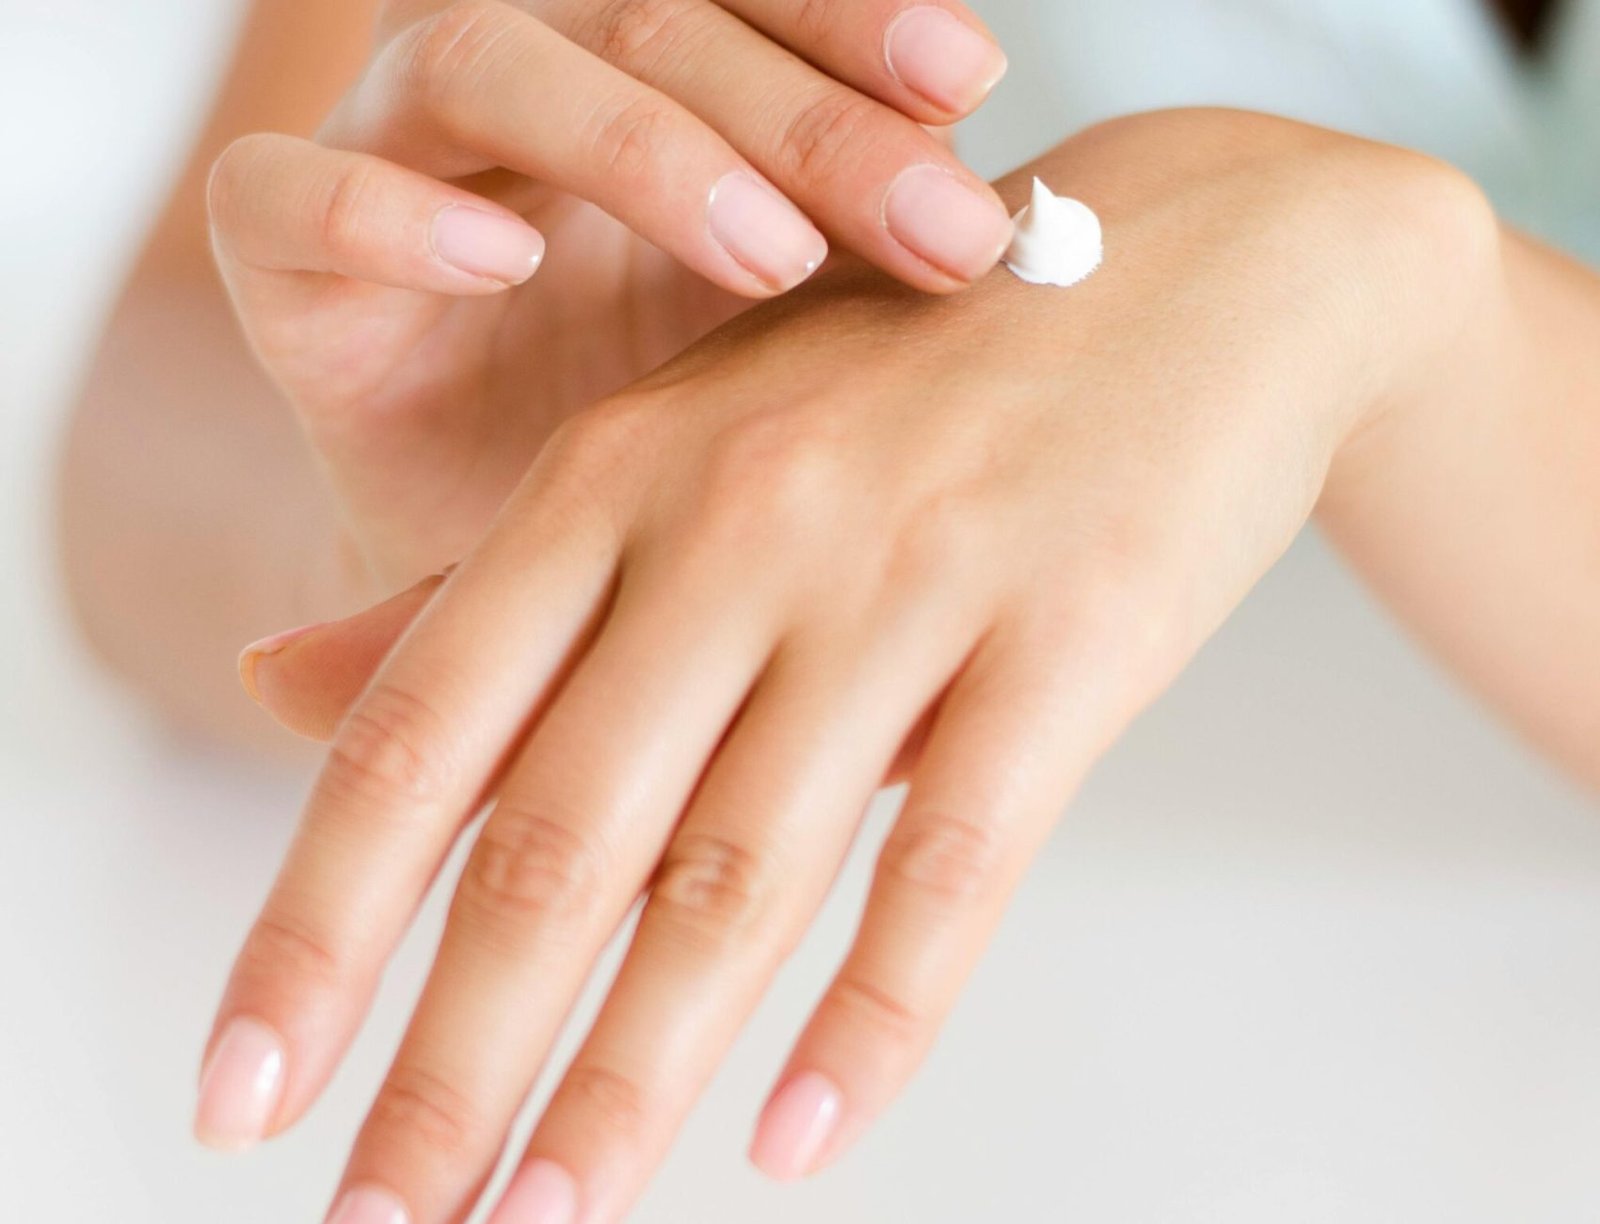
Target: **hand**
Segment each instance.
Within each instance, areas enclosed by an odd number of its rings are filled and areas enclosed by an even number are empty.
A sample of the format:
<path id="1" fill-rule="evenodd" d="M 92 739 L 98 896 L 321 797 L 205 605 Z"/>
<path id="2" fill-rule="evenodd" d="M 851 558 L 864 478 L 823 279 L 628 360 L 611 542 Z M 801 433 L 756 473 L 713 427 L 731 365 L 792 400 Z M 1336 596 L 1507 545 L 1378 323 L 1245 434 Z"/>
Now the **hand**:
<path id="1" fill-rule="evenodd" d="M 329 119 L 317 144 L 270 134 L 243 138 L 218 160 L 209 191 L 218 259 L 252 344 L 292 403 L 328 467 L 376 589 L 392 589 L 462 554 L 477 538 L 551 430 L 571 412 L 659 364 L 751 300 L 804 280 L 827 252 L 822 229 L 908 283 L 936 293 L 955 289 L 993 266 L 1011 231 L 999 199 L 918 122 L 949 123 L 977 105 L 1004 67 L 1004 57 L 957 0 L 795 5 L 788 0 L 394 0 L 386 7 L 371 68 Z"/>
<path id="2" fill-rule="evenodd" d="M 356 1027 L 384 961 L 453 840 L 487 796 L 495 800 L 466 865 L 430 981 L 349 1163 L 342 1192 L 382 1217 L 436 1224 L 467 1212 L 594 956 L 642 892 L 647 899 L 628 956 L 599 1017 L 541 1120 L 498 1223 L 620 1219 L 773 972 L 821 902 L 873 790 L 897 756 L 912 763 L 907 803 L 885 847 L 856 944 L 798 1043 L 759 1124 L 752 1156 L 775 1176 L 800 1176 L 836 1158 L 890 1102 L 926 1052 L 1019 877 L 1092 762 L 1166 685 L 1302 527 L 1341 448 L 1403 405 L 1432 368 L 1456 358 L 1467 315 L 1492 282 L 1492 216 L 1466 181 L 1425 159 L 1270 118 L 1201 110 L 1139 117 L 1093 128 L 1032 170 L 1098 208 L 1109 236 L 1106 268 L 1071 292 L 1030 288 L 1001 272 L 961 300 L 922 299 L 863 271 L 842 270 L 721 330 L 668 367 L 559 429 L 483 543 L 451 574 L 358 621 L 310 633 L 256 664 L 281 689 L 299 651 L 344 640 L 353 669 L 335 688 L 348 700 L 383 637 L 404 633 L 341 722 L 294 847 L 243 950 L 219 1012 L 200 1112 L 201 1128 L 281 1131 L 315 1098 Z M 1020 201 L 1026 175 L 1001 187 Z"/>

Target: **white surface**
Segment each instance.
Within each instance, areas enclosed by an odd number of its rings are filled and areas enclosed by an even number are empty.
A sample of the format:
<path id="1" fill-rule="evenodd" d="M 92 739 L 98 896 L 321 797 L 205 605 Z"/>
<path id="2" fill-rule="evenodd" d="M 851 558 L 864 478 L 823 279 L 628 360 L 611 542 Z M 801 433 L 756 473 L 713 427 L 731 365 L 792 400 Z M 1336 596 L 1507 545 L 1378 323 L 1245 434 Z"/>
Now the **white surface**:
<path id="1" fill-rule="evenodd" d="M 1600 1148 L 1600 825 L 1593 810 L 1500 734 L 1409 650 L 1313 540 L 1304 543 L 1266 583 L 1178 686 L 1105 762 L 1036 870 L 935 1057 L 906 1100 L 842 1167 L 804 1188 L 767 1187 L 739 1159 L 756 1106 L 847 934 L 867 864 L 864 855 L 697 1116 L 637 1218 L 650 1224 L 1092 1221 L 1096 1224 L 1580 1224 L 1600 1217 L 1593 1153 Z M 0 1218 L 49 1224 L 263 1224 L 315 1219 L 424 966 L 437 905 L 398 963 L 368 1032 L 327 1100 L 295 1135 L 241 1161 L 201 1154 L 185 1138 L 196 1054 L 227 961 L 283 846 L 301 789 L 167 742 L 70 663 L 51 606 L 41 503 L 46 406 L 62 402 L 84 337 L 172 158 L 175 137 L 214 66 L 205 45 L 227 27 L 228 13 L 200 0 L 7 3 L 0 6 L 0 110 L 8 179 L 0 198 L 0 522 L 0 680 L 0 795 L 9 818 L 0 859 Z M 1198 3 L 989 3 L 1019 65 L 987 124 L 990 166 L 1013 162 L 1096 109 L 1215 96 L 1229 68 L 1197 42 Z M 1368 126 L 1405 108 L 1344 79 L 1317 57 L 1353 29 L 1269 20 L 1280 5 L 1214 0 L 1210 7 L 1260 71 L 1236 70 L 1232 90 Z M 1472 69 L 1442 132 L 1488 163 L 1517 159 L 1488 136 L 1520 121 L 1517 89 L 1474 24 L 1447 21 L 1442 1 L 1394 3 L 1442 32 L 1402 77 L 1408 92 L 1445 88 L 1448 63 Z M 1121 76 L 1075 41 L 1112 39 L 1111 12 L 1123 12 Z M 1052 32 L 1068 71 L 1039 62 L 1040 30 Z"/>

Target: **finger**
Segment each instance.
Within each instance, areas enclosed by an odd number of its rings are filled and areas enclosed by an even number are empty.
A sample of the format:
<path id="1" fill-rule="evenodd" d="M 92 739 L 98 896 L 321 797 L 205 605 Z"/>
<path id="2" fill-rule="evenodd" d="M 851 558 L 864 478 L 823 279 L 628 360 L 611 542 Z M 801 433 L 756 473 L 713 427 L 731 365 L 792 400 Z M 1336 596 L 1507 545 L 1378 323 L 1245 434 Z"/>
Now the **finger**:
<path id="1" fill-rule="evenodd" d="M 340 621 L 304 627 L 255 642 L 240 655 L 240 676 L 246 691 L 284 728 L 312 740 L 328 741 L 396 643 L 442 585 L 443 575 L 436 575 L 367 610 Z M 931 709 L 910 732 L 884 779 L 884 786 L 905 782 L 921 750 L 932 715 Z"/>
<path id="2" fill-rule="evenodd" d="M 398 36 L 385 50 L 325 136 L 332 142 L 372 152 L 440 177 L 455 177 L 503 166 L 591 201 L 723 288 L 751 297 L 771 296 L 806 279 L 826 255 L 826 242 L 807 218 L 703 121 L 679 104 L 569 41 L 533 17 L 500 0 L 462 0 Z"/>
<path id="3" fill-rule="evenodd" d="M 682 0 L 646 4 L 621 0 L 595 5 L 583 0 L 539 0 L 561 29 L 623 70 L 681 102 L 727 138 L 833 238 L 906 283 L 931 292 L 952 292 L 991 270 L 1012 237 L 1013 225 L 997 194 L 913 120 L 832 79 L 753 30 L 718 5 Z"/>
<path id="4" fill-rule="evenodd" d="M 813 0 L 804 6 L 788 0 L 720 0 L 729 9 L 837 79 L 875 97 L 924 124 L 947 124 L 966 116 L 981 105 L 1005 74 L 1008 59 L 980 20 L 964 5 L 944 0 L 908 4 L 906 0 Z"/>
<path id="5" fill-rule="evenodd" d="M 510 770 L 461 877 L 439 955 L 398 1054 L 354 1147 L 341 1191 L 352 1202 L 399 1200 L 416 1224 L 454 1219 L 469 1208 L 587 973 L 643 886 L 704 765 L 736 712 L 771 648 L 772 621 L 756 604 L 729 601 L 725 583 L 690 582 L 677 565 L 640 563 L 625 571 L 614 611 L 598 639 Z"/>
<path id="6" fill-rule="evenodd" d="M 364 154 L 331 149 L 285 134 L 256 134 L 233 141 L 214 165 L 207 190 L 214 244 L 225 271 L 233 282 L 253 274 L 329 274 L 392 287 L 455 295 L 493 294 L 531 278 L 546 249 L 543 237 L 518 216 L 491 202 L 388 161 Z"/>
<path id="7" fill-rule="evenodd" d="M 625 470 L 632 441 L 616 433 L 597 443 L 606 416 L 595 408 L 585 420 L 585 432 L 569 431 L 552 439 L 516 497 L 517 513 L 458 569 L 341 725 L 278 878 L 234 966 L 210 1041 L 196 1120 L 196 1133 L 215 1145 L 238 1147 L 288 1126 L 319 1092 L 363 1014 L 381 970 L 459 829 L 488 792 L 509 747 L 517 742 L 581 649 L 608 600 L 617 558 L 617 508 L 603 503 L 595 492 L 597 472 Z"/>
<path id="8" fill-rule="evenodd" d="M 1093 758 L 1131 715 L 1122 684 L 1096 682 L 1108 672 L 1093 665 L 1062 669 L 1059 649 L 1028 649 L 997 633 L 989 639 L 947 693 L 911 782 L 905 806 L 880 855 L 868 904 L 855 944 L 800 1039 L 758 1124 L 750 1154 L 757 1166 L 779 1180 L 808 1175 L 846 1150 L 904 1086 L 921 1062 L 995 928 L 1015 887 Z"/>
<path id="9" fill-rule="evenodd" d="M 247 692 L 283 727 L 303 737 L 328 742 L 397 642 L 442 586 L 445 576 L 436 574 L 383 602 L 343 620 L 296 629 L 254 643 L 242 652 L 239 663 L 240 679 Z"/>
<path id="10" fill-rule="evenodd" d="M 564 1193 L 580 1205 L 584 1221 L 619 1220 L 640 1190 L 776 969 L 818 909 L 890 759 L 919 713 L 956 666 L 971 637 L 970 610 L 945 599 L 908 601 L 890 617 L 864 618 L 842 631 L 807 634 L 782 648 L 712 765 L 656 874 L 631 948 L 596 1023 L 542 1118 L 496 1224 L 538 1218 L 528 1204 Z"/>

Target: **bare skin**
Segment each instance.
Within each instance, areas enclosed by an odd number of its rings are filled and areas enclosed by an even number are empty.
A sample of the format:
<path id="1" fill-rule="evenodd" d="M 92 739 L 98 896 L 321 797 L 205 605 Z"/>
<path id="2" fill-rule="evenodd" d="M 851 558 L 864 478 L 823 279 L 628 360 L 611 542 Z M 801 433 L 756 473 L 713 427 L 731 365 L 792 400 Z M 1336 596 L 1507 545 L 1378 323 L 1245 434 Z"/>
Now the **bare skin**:
<path id="1" fill-rule="evenodd" d="M 1097 756 L 1168 683 L 1313 514 L 1417 635 L 1574 775 L 1600 788 L 1600 491 L 1600 280 L 1498 223 L 1473 185 L 1431 160 L 1259 115 L 1191 110 L 1130 118 L 1089 130 L 998 187 L 1013 206 L 1033 171 L 1101 210 L 1114 241 L 1106 269 L 1078 291 L 1043 295 L 998 272 L 958 298 L 928 299 L 855 262 L 722 327 L 660 370 L 551 420 L 495 521 L 457 554 L 423 522 L 300 536 L 306 547 L 405 558 L 388 573 L 462 563 L 373 611 L 256 651 L 246 670 L 269 709 L 333 745 L 293 850 L 239 960 L 218 1016 L 213 1054 L 244 1024 L 284 1067 L 260 1131 L 290 1127 L 334 1068 L 418 896 L 473 812 L 490 800 L 433 974 L 340 1188 L 426 1224 L 464 1218 L 577 984 L 625 908 L 645 892 L 645 915 L 621 978 L 535 1134 L 513 1194 L 555 1196 L 588 1224 L 622 1217 L 775 966 L 810 918 L 876 785 L 902 771 L 911 786 L 855 947 L 780 1077 L 752 1153 L 775 1176 L 805 1175 L 843 1152 L 912 1075 L 1030 857 Z M 246 326 L 303 420 L 310 408 L 285 367 L 337 355 L 338 335 L 267 346 L 304 304 L 239 294 Z M 348 451 L 318 445 L 348 511 L 350 482 L 386 470 L 371 460 L 382 422 L 353 420 Z M 220 216 L 224 252 L 295 230 L 289 208 Z M 493 296 L 381 279 L 364 300 L 378 319 L 394 318 L 387 295 Z M 828 1123 L 802 1145 L 791 1122 L 802 1105 Z M 279 272 L 307 249 L 285 241 Z"/>
<path id="2" fill-rule="evenodd" d="M 917 1066 L 1023 868 L 1093 761 L 1167 684 L 1318 508 L 1334 537 L 1448 659 L 1584 777 L 1599 776 L 1600 652 L 1582 628 L 1600 602 L 1590 464 L 1600 452 L 1600 363 L 1580 340 L 1600 323 L 1595 278 L 1499 227 L 1472 184 L 1427 159 L 1257 115 L 1198 111 L 1134 117 L 1089 131 L 1001 187 L 1015 201 L 1034 172 L 1094 201 L 1118 241 L 1107 269 L 1080 290 L 1052 297 L 999 274 L 960 299 L 933 303 L 850 268 L 744 318 L 558 429 L 486 538 L 452 574 L 375 613 L 393 646 L 338 721 L 299 839 L 243 953 L 219 1015 L 278 1035 L 290 1070 L 273 1129 L 305 1109 L 347 1041 L 384 957 L 445 851 L 486 797 L 495 801 L 458 887 L 450 927 L 407 1037 L 354 1150 L 343 1191 L 401 1204 L 415 1221 L 455 1220 L 468 1208 L 591 960 L 639 893 L 649 896 L 626 968 L 530 1146 L 524 1179 L 576 1202 L 586 1221 L 621 1218 L 772 971 L 814 912 L 875 786 L 902 768 L 911 788 L 854 951 L 783 1073 L 752 1154 L 776 1176 L 804 1174 L 833 1158 L 874 1118 Z M 833 1112 L 824 1143 L 801 1152 L 781 1137 L 801 1096 Z M 254 661 L 256 681 L 283 691 L 315 632 Z"/>
<path id="3" fill-rule="evenodd" d="M 226 94 L 115 316 L 77 416 L 64 479 L 64 555 L 89 640 L 183 722 L 259 741 L 247 711 L 216 682 L 219 662 L 271 624 L 343 613 L 458 556 L 475 541 L 551 431 L 571 412 L 646 372 L 743 307 L 804 278 L 754 276 L 716 239 L 727 176 L 754 177 L 805 202 L 806 215 L 774 196 L 800 228 L 808 261 L 827 251 L 810 218 L 852 249 L 926 292 L 951 292 L 992 266 L 1011 229 L 1001 202 L 921 123 L 949 122 L 979 103 L 1005 62 L 967 61 L 967 90 L 935 103 L 900 79 L 926 82 L 894 40 L 930 8 L 891 0 L 838 6 L 841 18 L 797 29 L 777 2 L 578 5 L 564 0 L 393 0 L 382 4 L 261 6 L 247 32 Z M 528 291 L 504 292 L 536 266 L 479 276 L 444 260 L 439 221 L 493 218 L 549 254 Z M 904 188 L 934 178 L 937 212 L 957 193 L 956 250 L 912 252 L 898 222 L 926 237 Z M 216 591 L 188 617 L 167 617 L 160 649 L 129 634 L 174 589 Z M 217 222 L 219 260 L 267 379 L 241 343 L 210 264 L 206 204 Z M 718 64 L 758 73 L 773 103 L 754 111 Z M 982 28 L 956 0 L 936 0 L 934 16 L 988 48 Z M 186 363 L 150 364 L 142 354 L 179 346 Z M 194 388 L 229 387 L 226 417 Z M 127 519 L 130 503 L 144 504 L 160 530 Z M 311 438 L 323 467 L 306 463 L 300 432 Z M 674 58 L 657 54 L 660 41 L 687 48 Z M 782 218 L 758 213 L 763 236 Z M 611 208 L 632 230 L 584 201 Z"/>

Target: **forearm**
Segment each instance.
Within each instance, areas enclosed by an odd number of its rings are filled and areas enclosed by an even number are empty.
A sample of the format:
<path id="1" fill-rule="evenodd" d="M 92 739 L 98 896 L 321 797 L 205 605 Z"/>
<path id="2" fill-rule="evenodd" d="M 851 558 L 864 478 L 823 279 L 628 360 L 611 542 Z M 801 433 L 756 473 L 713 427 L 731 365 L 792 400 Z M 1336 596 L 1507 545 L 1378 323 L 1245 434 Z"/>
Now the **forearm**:
<path id="1" fill-rule="evenodd" d="M 257 0 L 246 23 L 224 88 L 104 335 L 76 410 L 60 472 L 61 557 L 73 605 L 89 643 L 115 670 L 176 719 L 231 739 L 285 745 L 268 731 L 234 680 L 232 661 L 243 643 L 271 630 L 340 611 L 333 511 L 288 407 L 248 352 L 210 258 L 204 184 L 220 148 L 243 132 L 264 128 L 293 132 L 312 130 L 365 58 L 373 0 L 329 6 Z"/>
<path id="2" fill-rule="evenodd" d="M 181 281 L 146 274 L 136 277 L 110 324 L 71 426 L 60 479 L 61 556 L 72 602 L 88 642 L 114 671 L 175 720 L 235 741 L 277 743 L 237 684 L 232 663 L 242 644 L 278 628 L 346 612 L 334 510 L 288 410 L 248 355 L 219 289 L 204 281 Z"/>
<path id="3" fill-rule="evenodd" d="M 1457 343 L 1426 371 L 1414 395 L 1392 405 L 1346 445 L 1334 467 L 1320 510 L 1321 524 L 1359 572 L 1427 645 L 1535 743 L 1590 786 L 1600 787 L 1600 442 L 1600 276 L 1508 229 L 1500 234 L 1481 297 Z"/>

